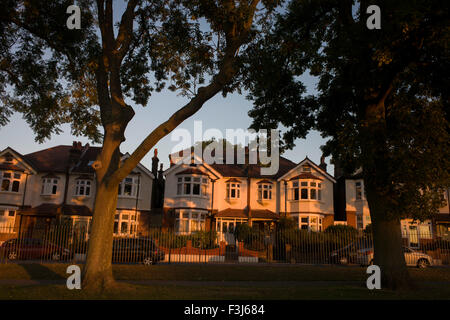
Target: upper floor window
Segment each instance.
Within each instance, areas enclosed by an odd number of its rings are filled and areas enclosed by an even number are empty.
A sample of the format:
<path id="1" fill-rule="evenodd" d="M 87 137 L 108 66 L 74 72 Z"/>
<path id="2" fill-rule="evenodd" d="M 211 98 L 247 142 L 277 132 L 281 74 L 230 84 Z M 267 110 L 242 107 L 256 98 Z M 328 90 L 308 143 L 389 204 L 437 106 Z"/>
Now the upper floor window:
<path id="1" fill-rule="evenodd" d="M 271 200 L 272 198 L 272 185 L 270 184 L 259 184 L 258 187 L 258 200 Z"/>
<path id="2" fill-rule="evenodd" d="M 21 175 L 20 173 L 8 172 L 4 172 L 0 175 L 1 179 L 1 191 L 10 192 L 19 192 L 20 183 Z"/>
<path id="3" fill-rule="evenodd" d="M 355 188 L 356 200 L 361 200 L 362 198 L 362 183 L 359 181 L 355 183 Z"/>
<path id="4" fill-rule="evenodd" d="M 76 190 L 75 195 L 78 196 L 90 196 L 91 186 L 91 181 L 89 180 L 78 179 L 76 182 Z"/>
<path id="5" fill-rule="evenodd" d="M 207 194 L 207 190 L 209 179 L 204 177 L 188 176 L 182 177 L 177 177 L 177 195 L 196 195 L 201 196 L 199 195 L 206 196 Z"/>
<path id="6" fill-rule="evenodd" d="M 118 195 L 121 197 L 136 197 L 138 193 L 139 182 L 139 178 L 137 177 L 127 177 L 119 184 L 118 191 Z"/>
<path id="7" fill-rule="evenodd" d="M 230 182 L 226 184 L 228 185 L 227 186 L 226 197 L 229 199 L 236 199 L 240 198 L 240 183 Z"/>
<path id="8" fill-rule="evenodd" d="M 54 195 L 57 193 L 58 187 L 58 178 L 43 178 L 42 181 L 41 195 Z"/>
<path id="9" fill-rule="evenodd" d="M 322 196 L 321 183 L 314 181 L 293 181 L 291 189 L 291 200 L 321 200 Z"/>

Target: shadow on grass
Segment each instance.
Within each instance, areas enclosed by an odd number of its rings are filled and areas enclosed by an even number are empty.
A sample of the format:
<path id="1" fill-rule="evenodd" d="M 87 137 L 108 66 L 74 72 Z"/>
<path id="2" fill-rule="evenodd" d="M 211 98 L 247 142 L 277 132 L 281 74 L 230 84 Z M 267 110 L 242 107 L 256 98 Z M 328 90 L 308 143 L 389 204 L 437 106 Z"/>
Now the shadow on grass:
<path id="1" fill-rule="evenodd" d="M 63 280 L 64 278 L 59 274 L 55 272 L 49 268 L 41 264 L 33 263 L 24 263 L 18 265 L 25 270 L 31 279 L 36 280 Z"/>

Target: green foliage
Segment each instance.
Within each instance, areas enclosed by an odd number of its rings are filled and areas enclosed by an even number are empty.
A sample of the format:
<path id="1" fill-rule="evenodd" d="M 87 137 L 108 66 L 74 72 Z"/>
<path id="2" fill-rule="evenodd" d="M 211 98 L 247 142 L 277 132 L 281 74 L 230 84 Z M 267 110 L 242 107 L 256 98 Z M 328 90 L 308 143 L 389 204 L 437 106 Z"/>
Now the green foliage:
<path id="1" fill-rule="evenodd" d="M 286 130 L 283 136 L 284 147 L 292 147 L 295 138 L 304 138 L 310 129 L 318 129 L 328 141 L 322 150 L 341 165 L 348 176 L 362 167 L 369 204 L 374 208 L 383 207 L 378 214 L 387 220 L 409 217 L 424 219 L 435 213 L 442 204 L 442 192 L 450 186 L 450 137 L 449 114 L 450 59 L 448 47 L 450 36 L 448 25 L 449 4 L 438 1 L 377 1 L 382 10 L 382 30 L 369 30 L 366 26 L 366 7 L 355 8 L 351 0 L 333 0 L 328 1 L 290 1 L 286 11 L 279 15 L 271 34 L 250 45 L 245 60 L 245 82 L 254 108 L 248 113 L 253 119 L 252 128 L 285 126 Z M 307 75 L 307 71 L 318 79 L 317 92 L 314 96 L 306 96 L 302 76 Z"/>
<path id="2" fill-rule="evenodd" d="M 192 246 L 196 248 L 203 249 L 212 249 L 218 247 L 217 242 L 217 232 L 213 231 L 199 231 L 195 232 L 189 237 L 192 242 Z"/>
<path id="3" fill-rule="evenodd" d="M 346 225 L 331 225 L 325 229 L 325 232 L 328 233 L 335 233 L 344 234 L 355 235 L 359 232 L 352 226 Z"/>
<path id="4" fill-rule="evenodd" d="M 277 228 L 279 229 L 277 230 L 292 230 L 298 227 L 295 220 L 287 217 L 281 217 L 278 222 Z"/>

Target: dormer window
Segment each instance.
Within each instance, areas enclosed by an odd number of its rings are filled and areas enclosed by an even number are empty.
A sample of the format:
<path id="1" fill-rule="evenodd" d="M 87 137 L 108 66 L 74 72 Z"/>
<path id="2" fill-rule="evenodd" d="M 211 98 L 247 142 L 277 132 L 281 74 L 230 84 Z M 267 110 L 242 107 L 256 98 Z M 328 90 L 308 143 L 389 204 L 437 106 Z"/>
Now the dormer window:
<path id="1" fill-rule="evenodd" d="M 266 200 L 271 200 L 272 198 L 272 183 L 269 182 L 271 181 L 262 181 L 258 183 L 258 199 L 259 201 Z"/>
<path id="2" fill-rule="evenodd" d="M 229 199 L 239 199 L 240 197 L 240 190 L 241 184 L 235 179 L 231 179 L 227 182 L 226 186 L 227 186 L 226 194 L 226 198 Z"/>
<path id="3" fill-rule="evenodd" d="M 21 174 L 20 173 L 8 172 L 2 172 L 4 173 L 0 173 L 1 181 L 1 191 L 8 192 L 19 192 L 20 182 L 21 178 Z"/>
<path id="4" fill-rule="evenodd" d="M 186 195 L 203 196 L 207 196 L 207 190 L 209 179 L 204 176 L 193 176 L 189 176 L 177 177 L 177 195 Z"/>
<path id="5" fill-rule="evenodd" d="M 91 181 L 86 179 L 77 179 L 76 182 L 76 190 L 75 195 L 78 196 L 90 196 L 91 186 Z"/>
<path id="6" fill-rule="evenodd" d="M 58 188 L 58 178 L 53 178 L 47 177 L 49 178 L 43 178 L 42 181 L 41 195 L 56 195 Z"/>

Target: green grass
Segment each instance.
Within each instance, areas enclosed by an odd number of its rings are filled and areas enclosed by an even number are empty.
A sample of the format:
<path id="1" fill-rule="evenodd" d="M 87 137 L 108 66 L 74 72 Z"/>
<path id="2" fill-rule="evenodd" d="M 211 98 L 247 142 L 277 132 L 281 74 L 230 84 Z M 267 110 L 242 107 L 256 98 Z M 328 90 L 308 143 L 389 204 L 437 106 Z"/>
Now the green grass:
<path id="1" fill-rule="evenodd" d="M 422 270 L 411 268 L 410 272 L 419 287 L 414 291 L 368 290 L 365 286 L 366 275 L 365 268 L 333 266 L 266 265 L 157 265 L 148 267 L 140 265 L 113 265 L 114 276 L 118 280 L 161 280 L 163 281 L 152 285 L 120 283 L 120 288 L 105 293 L 100 296 L 92 296 L 82 290 L 69 290 L 63 285 L 40 285 L 26 286 L 0 285 L 0 299 L 167 299 L 187 299 L 191 300 L 202 299 L 279 299 L 283 300 L 296 299 L 450 299 L 450 268 L 433 268 Z M 2 264 L 0 268 L 0 279 L 20 279 L 49 280 L 66 279 L 66 264 Z M 200 282 L 194 286 L 193 283 L 178 283 L 175 281 L 233 281 L 238 283 L 229 284 L 205 285 Z M 305 281 L 306 283 L 277 284 L 276 281 Z M 245 283 L 239 284 L 239 281 L 257 281 L 253 284 Z"/>

